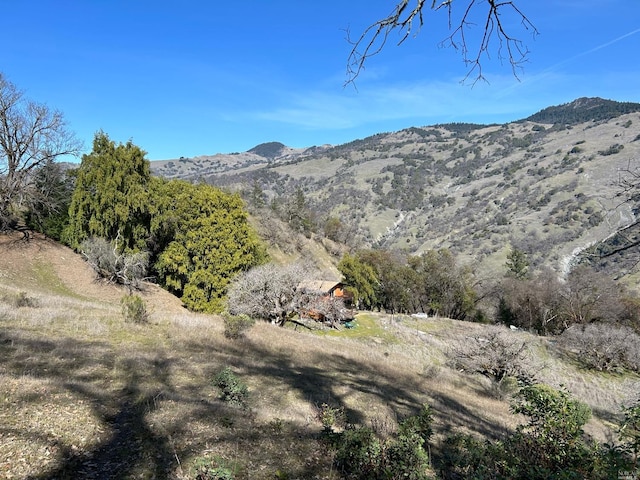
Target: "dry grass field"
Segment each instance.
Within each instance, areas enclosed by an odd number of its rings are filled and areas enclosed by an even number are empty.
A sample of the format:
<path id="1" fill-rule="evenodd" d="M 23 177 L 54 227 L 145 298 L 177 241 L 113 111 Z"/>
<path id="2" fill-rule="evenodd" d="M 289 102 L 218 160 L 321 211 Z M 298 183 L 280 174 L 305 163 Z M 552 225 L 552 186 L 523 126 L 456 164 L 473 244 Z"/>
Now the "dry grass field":
<path id="1" fill-rule="evenodd" d="M 332 455 L 322 440 L 318 409 L 323 403 L 345 409 L 349 423 L 372 426 L 384 435 L 394 431 L 399 419 L 414 413 L 427 401 L 434 409 L 433 462 L 437 464 L 439 440 L 447 433 L 460 430 L 494 438 L 515 427 L 519 419 L 509 412 L 509 396 L 483 377 L 455 370 L 448 365 L 452 348 L 483 332 L 487 326 L 436 318 L 420 319 L 369 313 L 358 314 L 356 329 L 330 332 L 288 329 L 257 323 L 242 340 L 225 339 L 221 318 L 188 313 L 173 296 L 150 284 L 141 294 L 151 312 L 148 324 L 125 323 L 118 303 L 125 292 L 113 286 L 96 283 L 88 266 L 72 251 L 40 237 L 27 242 L 18 237 L 0 236 L 0 479 L 194 479 L 197 464 L 209 461 L 235 470 L 237 479 L 341 479 L 332 462 Z M 640 382 L 635 376 L 590 374 L 554 353 L 553 344 L 523 332 L 512 333 L 528 343 L 539 378 L 553 385 L 563 384 L 578 398 L 588 403 L 595 412 L 588 431 L 603 440 L 609 437 L 621 405 L 640 393 Z M 249 409 L 233 408 L 222 401 L 212 379 L 226 366 L 249 386 Z"/>

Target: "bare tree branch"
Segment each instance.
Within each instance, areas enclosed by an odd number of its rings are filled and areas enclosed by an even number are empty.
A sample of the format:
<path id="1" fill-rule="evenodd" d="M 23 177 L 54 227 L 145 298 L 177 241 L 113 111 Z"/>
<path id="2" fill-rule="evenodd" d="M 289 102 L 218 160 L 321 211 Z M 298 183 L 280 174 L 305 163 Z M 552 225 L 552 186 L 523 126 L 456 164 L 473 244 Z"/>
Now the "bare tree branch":
<path id="1" fill-rule="evenodd" d="M 451 34 L 439 44 L 452 47 L 461 52 L 464 63 L 470 68 L 462 82 L 474 77 L 473 84 L 480 80 L 486 80 L 483 73 L 481 60 L 485 57 L 490 59 L 490 50 L 493 38 L 497 37 L 498 44 L 497 53 L 500 59 L 508 59 L 514 76 L 518 79 L 518 71 L 526 61 L 529 51 L 524 43 L 509 32 L 503 19 L 506 14 L 515 14 L 523 28 L 535 35 L 539 32 L 526 15 L 511 1 L 487 0 L 467 0 L 468 3 L 459 20 L 454 20 L 453 4 L 457 0 L 447 0 L 440 2 L 433 0 L 428 4 L 426 0 L 416 0 L 411 9 L 409 0 L 402 0 L 397 4 L 392 13 L 370 25 L 354 40 L 347 29 L 347 40 L 352 46 L 347 62 L 347 84 L 353 83 L 364 68 L 369 58 L 381 52 L 393 31 L 397 31 L 401 34 L 397 45 L 401 44 L 413 33 L 416 26 L 418 31 L 424 24 L 424 12 L 427 8 L 434 11 L 447 10 L 449 30 Z M 478 45 L 472 54 L 469 47 L 468 31 L 475 25 L 472 18 L 476 10 L 485 7 L 483 32 Z"/>
<path id="2" fill-rule="evenodd" d="M 33 192 L 32 185 L 35 170 L 65 155 L 78 155 L 82 145 L 67 128 L 62 112 L 51 109 L 45 105 L 36 103 L 24 98 L 22 93 L 0 73 L 0 215 L 5 216 L 12 209 L 18 209 L 29 201 L 29 196 Z"/>

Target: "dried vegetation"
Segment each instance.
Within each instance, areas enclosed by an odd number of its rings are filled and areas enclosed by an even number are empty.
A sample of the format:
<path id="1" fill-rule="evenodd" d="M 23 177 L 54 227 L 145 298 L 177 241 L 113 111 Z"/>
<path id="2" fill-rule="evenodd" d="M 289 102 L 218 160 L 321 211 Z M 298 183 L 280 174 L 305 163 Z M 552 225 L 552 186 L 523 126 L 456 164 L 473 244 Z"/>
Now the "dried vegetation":
<path id="1" fill-rule="evenodd" d="M 464 345 L 493 333 L 487 326 L 436 318 L 423 319 L 377 314 L 358 316 L 359 328 L 337 333 L 300 331 L 259 323 L 234 340 L 226 337 L 223 318 L 188 313 L 163 292 L 150 287 L 140 295 L 152 311 L 146 324 L 124 322 L 119 306 L 123 291 L 112 293 L 112 287 L 82 281 L 89 267 L 65 249 L 37 239 L 28 244 L 0 245 L 0 333 L 0 479 L 90 478 L 112 478 L 196 479 L 198 468 L 221 468 L 234 472 L 236 479 L 339 479 L 330 450 L 322 439 L 323 424 L 317 413 L 325 405 L 344 413 L 347 423 L 371 427 L 385 436 L 397 431 L 399 420 L 418 412 L 424 403 L 431 405 L 434 420 L 433 455 L 437 461 L 439 441 L 450 432 L 473 432 L 491 439 L 515 428 L 518 419 L 510 414 L 508 396 L 496 395 L 493 379 L 448 367 L 451 345 Z M 588 430 L 604 440 L 621 405 L 639 393 L 637 376 L 586 373 L 576 364 L 555 353 L 555 347 L 532 335 L 504 330 L 499 335 L 510 335 L 527 344 L 528 355 L 541 363 L 534 373 L 551 385 L 564 384 L 577 398 L 588 403 L 596 414 Z M 213 379 L 225 367 L 248 387 L 246 408 L 237 408 L 224 401 Z M 22 291 L 33 303 L 15 302 Z M 52 277 L 58 286 L 48 291 Z"/>

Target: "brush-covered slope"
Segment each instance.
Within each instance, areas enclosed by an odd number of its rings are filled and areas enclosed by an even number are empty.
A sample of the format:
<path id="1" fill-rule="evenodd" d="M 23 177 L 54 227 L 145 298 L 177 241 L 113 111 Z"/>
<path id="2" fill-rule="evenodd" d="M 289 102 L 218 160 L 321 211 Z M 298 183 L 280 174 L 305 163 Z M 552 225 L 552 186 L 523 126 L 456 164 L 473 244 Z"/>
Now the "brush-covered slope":
<path id="1" fill-rule="evenodd" d="M 597 98 L 583 98 L 565 105 L 547 108 L 525 120 L 502 125 L 450 124 L 410 128 L 397 132 L 383 133 L 338 146 L 313 148 L 269 158 L 257 157 L 255 153 L 237 154 L 252 162 L 226 163 L 223 170 L 218 163 L 203 160 L 180 172 L 168 169 L 166 163 L 151 162 L 155 174 L 204 178 L 211 183 L 230 188 L 249 190 L 257 185 L 272 199 L 289 195 L 300 187 L 305 194 L 307 203 L 318 217 L 335 216 L 358 233 L 350 238 L 360 245 L 407 249 L 412 252 L 445 247 L 475 263 L 488 275 L 502 268 L 508 249 L 515 247 L 526 252 L 534 266 L 547 265 L 562 273 L 581 250 L 635 221 L 634 210 L 618 197 L 620 175 L 640 157 L 640 104 L 616 102 Z"/>

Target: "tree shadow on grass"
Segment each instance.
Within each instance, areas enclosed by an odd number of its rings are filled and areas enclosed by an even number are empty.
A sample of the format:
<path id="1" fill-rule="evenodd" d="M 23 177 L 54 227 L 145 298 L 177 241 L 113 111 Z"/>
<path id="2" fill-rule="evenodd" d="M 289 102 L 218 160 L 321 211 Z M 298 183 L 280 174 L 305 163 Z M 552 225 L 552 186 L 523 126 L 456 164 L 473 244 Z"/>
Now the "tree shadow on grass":
<path id="1" fill-rule="evenodd" d="M 59 341 L 25 338 L 15 334 L 0 333 L 0 367 L 5 372 L 18 377 L 26 375 L 32 378 L 50 381 L 56 386 L 72 394 L 74 398 L 87 401 L 95 417 L 110 433 L 89 451 L 81 451 L 54 438 L 42 437 L 45 442 L 55 444 L 60 451 L 58 466 L 48 471 L 27 478 L 32 479 L 105 479 L 126 478 L 144 461 L 146 471 L 153 471 L 153 478 L 166 479 L 174 467 L 173 454 L 167 440 L 150 429 L 145 418 L 157 405 L 154 399 L 159 393 L 141 391 L 138 386 L 141 380 L 134 364 L 121 366 L 126 382 L 121 391 L 110 391 L 104 388 L 97 366 L 111 366 L 117 361 L 113 354 L 105 352 L 105 347 L 102 343 L 78 342 L 68 339 Z M 143 366 L 152 370 L 154 379 L 162 381 L 166 379 L 167 363 L 158 361 Z M 0 426 L 0 432 L 7 431 Z M 30 398 L 22 398 L 23 403 Z M 53 410 L 49 415 L 57 415 Z M 81 422 L 87 419 L 77 418 Z"/>
<path id="2" fill-rule="evenodd" d="M 251 413 L 232 409 L 215 397 L 211 381 L 221 368 L 229 365 L 278 388 L 293 392 L 311 407 L 325 403 L 345 409 L 349 422 L 364 425 L 370 417 L 369 404 L 386 405 L 397 419 L 416 413 L 429 393 L 416 386 L 414 377 L 339 355 L 318 351 L 311 353 L 302 360 L 285 351 L 278 351 L 247 340 L 240 343 L 219 341 L 213 344 L 198 340 L 181 343 L 178 350 L 167 353 L 158 348 L 137 352 L 124 348 L 116 349 L 108 343 L 70 339 L 44 339 L 32 333 L 6 329 L 0 333 L 0 372 L 18 379 L 23 376 L 46 381 L 67 394 L 70 402 L 83 402 L 89 406 L 92 421 L 100 425 L 102 432 L 89 446 L 73 447 L 73 439 L 63 442 L 40 430 L 40 444 L 56 444 L 58 455 L 55 462 L 28 478 L 32 480 L 59 479 L 107 479 L 144 477 L 167 480 L 182 477 L 180 462 L 205 453 L 224 456 L 233 451 L 245 466 L 238 479 L 272 478 L 277 470 L 287 471 L 289 478 L 340 478 L 331 468 L 331 457 L 321 440 L 319 423 L 291 424 L 281 431 L 271 425 L 257 423 Z M 453 398 L 435 397 L 435 411 L 447 415 L 451 424 L 466 424 L 482 433 L 496 429 Z M 0 425 L 0 436 L 10 434 L 28 440 L 34 431 L 16 432 Z M 29 403 L 39 401 L 29 393 L 21 401 Z M 260 392 L 256 392 L 251 402 L 257 407 Z M 181 370 L 182 376 L 176 378 L 174 370 Z M 361 400 L 352 402 L 355 395 Z"/>

